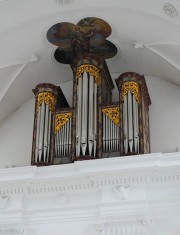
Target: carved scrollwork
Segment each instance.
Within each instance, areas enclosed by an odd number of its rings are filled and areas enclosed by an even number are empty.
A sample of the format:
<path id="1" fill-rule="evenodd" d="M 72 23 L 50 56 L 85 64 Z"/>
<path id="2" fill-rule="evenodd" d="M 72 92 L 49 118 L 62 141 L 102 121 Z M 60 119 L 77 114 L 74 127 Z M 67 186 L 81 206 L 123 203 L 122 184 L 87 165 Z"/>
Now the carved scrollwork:
<path id="1" fill-rule="evenodd" d="M 121 186 L 117 185 L 119 186 L 115 186 L 113 190 L 115 195 L 116 196 L 118 200 L 126 200 L 128 197 L 129 192 L 131 188 L 130 185 L 124 185 L 126 186 L 119 185 Z"/>
<path id="2" fill-rule="evenodd" d="M 137 102 L 139 103 L 140 100 L 139 87 L 138 83 L 133 81 L 126 81 L 128 82 L 124 82 L 122 85 L 122 98 L 124 101 L 124 98 L 128 92 L 130 90 L 133 95 L 134 95 Z"/>
<path id="3" fill-rule="evenodd" d="M 120 126 L 120 108 L 118 107 L 113 107 L 109 108 L 103 108 L 102 111 L 108 118 L 118 126 Z"/>
<path id="4" fill-rule="evenodd" d="M 54 106 L 55 100 L 53 94 L 49 92 L 43 92 L 39 94 L 37 100 L 37 106 L 36 111 L 38 112 L 40 105 L 41 107 L 42 102 L 44 102 L 48 107 L 51 112 L 54 112 Z"/>
<path id="5" fill-rule="evenodd" d="M 66 124 L 66 123 L 69 119 L 70 118 L 72 117 L 72 112 L 67 112 L 69 113 L 56 114 L 55 121 L 55 134 L 59 131 L 64 124 Z"/>
<path id="6" fill-rule="evenodd" d="M 92 65 L 88 65 L 88 64 L 86 65 L 82 65 L 77 68 L 76 75 L 76 79 L 78 79 L 80 77 L 82 73 L 87 72 L 92 76 L 93 76 L 98 86 L 100 83 L 100 75 L 99 70 L 96 66 Z"/>

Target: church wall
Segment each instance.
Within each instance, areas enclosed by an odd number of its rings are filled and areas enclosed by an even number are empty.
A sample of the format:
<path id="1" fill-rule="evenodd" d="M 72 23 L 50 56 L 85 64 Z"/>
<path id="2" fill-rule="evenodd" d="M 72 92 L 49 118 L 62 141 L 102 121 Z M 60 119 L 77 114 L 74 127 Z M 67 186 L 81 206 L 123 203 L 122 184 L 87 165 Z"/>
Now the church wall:
<path id="1" fill-rule="evenodd" d="M 0 128 L 0 167 L 8 167 L 19 166 L 30 165 L 31 158 L 32 138 L 33 129 L 34 109 L 34 99 L 31 99 L 20 107 L 13 113 L 10 115 L 1 123 Z"/>
<path id="2" fill-rule="evenodd" d="M 18 167 L 14 169 L 0 169 L 0 235 L 47 235 L 51 234 L 56 235 L 68 235 L 72 234 L 77 235 L 154 235 L 178 235 L 180 230 L 179 217 L 180 219 L 180 186 L 180 153 L 172 153 L 170 154 L 149 154 L 145 156 L 137 156 L 121 157 L 88 161 L 78 161 L 72 164 L 42 167 L 31 166 L 25 167 Z"/>
<path id="3" fill-rule="evenodd" d="M 165 153 L 170 152 L 180 151 L 180 86 L 171 83 L 159 78 L 151 77 L 146 77 L 146 80 L 150 95 L 152 103 L 150 107 L 150 128 L 151 148 L 151 152 L 161 152 Z"/>
<path id="4" fill-rule="evenodd" d="M 162 152 L 162 153 L 179 151 L 180 145 L 180 107 L 179 103 L 180 99 L 180 87 L 159 78 L 151 77 L 146 77 L 147 84 L 152 102 L 152 104 L 150 107 L 150 123 L 151 145 L 151 152 Z M 31 99 L 20 107 L 0 124 L 0 167 L 3 168 L 5 167 L 22 166 L 30 165 L 31 156 L 32 140 L 33 123 L 34 107 L 34 99 Z M 63 86 L 62 89 L 65 94 L 69 94 L 69 86 Z M 117 95 L 113 97 L 117 99 Z M 72 99 L 68 99 L 69 102 Z"/>

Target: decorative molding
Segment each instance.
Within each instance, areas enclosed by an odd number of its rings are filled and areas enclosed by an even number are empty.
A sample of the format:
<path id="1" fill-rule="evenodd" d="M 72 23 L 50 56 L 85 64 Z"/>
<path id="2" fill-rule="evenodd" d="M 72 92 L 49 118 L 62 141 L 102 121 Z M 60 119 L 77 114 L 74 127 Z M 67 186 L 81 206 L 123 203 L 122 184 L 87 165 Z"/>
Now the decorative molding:
<path id="1" fill-rule="evenodd" d="M 165 3 L 163 7 L 163 10 L 165 14 L 171 17 L 177 17 L 178 16 L 178 12 L 176 8 L 171 4 L 169 3 Z"/>
<path id="2" fill-rule="evenodd" d="M 27 229 L 23 227 L 17 228 L 19 227 L 14 227 L 14 228 L 10 226 L 10 228 L 6 228 L 2 229 L 0 227 L 0 235 L 2 234 L 4 235 L 8 234 L 6 235 L 25 235 L 27 233 Z"/>
<path id="3" fill-rule="evenodd" d="M 100 83 L 100 73 L 99 69 L 95 66 L 94 65 L 86 64 L 87 65 L 82 65 L 77 68 L 76 73 L 76 79 L 78 79 L 81 75 L 82 74 L 85 72 L 89 73 L 92 77 L 93 76 L 98 86 Z"/>
<path id="4" fill-rule="evenodd" d="M 50 111 L 53 112 L 54 110 L 54 102 L 55 104 L 54 95 L 52 93 L 48 92 L 43 92 L 38 95 L 37 104 L 36 110 L 38 113 L 39 108 L 42 104 L 43 102 L 48 106 Z"/>
<path id="5" fill-rule="evenodd" d="M 55 134 L 60 130 L 62 126 L 66 124 L 68 120 L 72 117 L 72 112 L 70 112 L 66 113 L 56 114 L 55 119 Z"/>
<path id="6" fill-rule="evenodd" d="M 67 5 L 73 2 L 75 0 L 56 0 L 56 2 L 62 5 Z"/>
<path id="7" fill-rule="evenodd" d="M 6 182 L 0 183 L 0 194 L 13 195 L 22 194 L 26 193 L 31 195 L 40 194 L 59 192 L 65 192 L 95 190 L 114 186 L 116 189 L 116 195 L 118 195 L 119 199 L 122 200 L 126 199 L 127 195 L 126 188 L 122 185 L 127 185 L 127 183 L 133 185 L 156 184 L 162 183 L 175 182 L 180 182 L 180 167 L 167 167 L 167 169 L 153 168 L 155 169 L 142 169 L 138 168 L 129 170 L 129 169 L 124 170 L 106 171 L 94 174 L 90 174 L 87 176 L 81 175 L 62 177 L 64 178 L 46 179 L 40 179 L 28 180 L 20 183 L 15 181 Z M 119 188 L 117 193 L 117 187 Z"/>
<path id="8" fill-rule="evenodd" d="M 140 97 L 139 90 L 139 86 L 137 82 L 131 81 L 126 81 L 128 82 L 124 82 L 122 85 L 122 89 L 121 87 L 122 91 L 122 98 L 124 101 L 124 98 L 128 92 L 128 91 L 132 91 L 131 92 L 135 97 L 136 100 L 139 104 Z"/>
<path id="9" fill-rule="evenodd" d="M 96 224 L 95 225 L 96 230 L 100 231 L 102 235 L 112 235 L 110 234 L 117 235 L 131 235 L 135 234 L 138 235 L 147 234 L 148 230 L 146 226 L 143 223 L 143 219 L 128 219 L 126 220 L 112 221 Z"/>
<path id="10" fill-rule="evenodd" d="M 120 108 L 118 107 L 111 107 L 107 108 L 103 108 L 102 111 L 110 120 L 118 126 L 120 126 Z"/>
<path id="11" fill-rule="evenodd" d="M 120 185 L 116 186 L 113 188 L 113 191 L 118 200 L 126 200 L 128 197 L 129 192 L 131 188 L 130 185 L 124 185 L 124 186 L 122 185 L 118 186 Z"/>
<path id="12" fill-rule="evenodd" d="M 67 165 L 43 167 L 44 168 L 38 168 L 34 166 L 21 168 L 5 169 L 0 171 L 0 195 L 20 195 L 24 194 L 34 195 L 50 193 L 77 192 L 97 190 L 105 188 L 115 188 L 115 192 L 118 196 L 120 200 L 125 200 L 128 196 L 129 191 L 133 185 L 138 185 L 159 184 L 180 183 L 180 158 L 179 153 L 175 154 L 151 154 L 142 156 L 124 157 L 119 157 L 108 159 L 104 159 L 89 161 L 76 162 L 72 164 Z"/>
<path id="13" fill-rule="evenodd" d="M 7 207 L 8 202 L 10 199 L 10 197 L 8 196 L 0 196 L 0 209 L 6 209 Z"/>

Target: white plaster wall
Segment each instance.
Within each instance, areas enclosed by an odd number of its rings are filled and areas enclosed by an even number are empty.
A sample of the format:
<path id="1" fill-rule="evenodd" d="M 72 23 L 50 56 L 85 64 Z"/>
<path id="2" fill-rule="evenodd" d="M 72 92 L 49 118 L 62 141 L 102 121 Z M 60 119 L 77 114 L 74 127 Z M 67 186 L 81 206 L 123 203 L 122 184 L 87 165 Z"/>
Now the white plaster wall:
<path id="1" fill-rule="evenodd" d="M 180 86 L 171 83 L 159 78 L 151 77 L 146 77 L 147 84 L 149 91 L 152 103 L 150 107 L 150 125 L 151 147 L 151 152 L 163 152 L 163 153 L 179 151 L 180 149 Z"/>
<path id="2" fill-rule="evenodd" d="M 0 125 L 0 166 L 1 168 L 8 167 L 21 166 L 25 166 L 30 165 L 31 158 L 32 138 L 33 129 L 34 109 L 34 99 L 31 99 L 20 107 L 12 114 L 7 117 Z"/>
<path id="3" fill-rule="evenodd" d="M 153 152 L 160 152 L 164 153 L 171 152 L 175 152 L 180 146 L 180 87 L 166 81 L 162 79 L 153 77 L 146 77 L 147 84 L 152 102 L 152 104 L 150 107 L 150 116 L 151 150 Z M 14 165 L 19 166 L 23 166 L 30 165 L 32 142 L 33 119 L 34 111 L 34 99 L 31 99 L 23 105 L 7 118 L 0 125 L 0 167 L 10 166 L 11 167 Z M 69 86 L 62 86 L 63 91 L 65 94 L 69 94 Z M 116 90 L 113 98 L 117 100 L 118 95 Z M 71 98 L 67 99 L 70 103 Z"/>
<path id="4" fill-rule="evenodd" d="M 0 169 L 0 235 L 57 235 L 61 234 L 66 235 L 133 235 L 178 235 L 180 230 L 179 217 L 180 219 L 180 153 L 169 154 L 151 154 L 143 156 L 133 156 L 101 159 L 90 161 L 78 161 L 72 164 L 42 167 L 31 166 L 12 169 Z"/>

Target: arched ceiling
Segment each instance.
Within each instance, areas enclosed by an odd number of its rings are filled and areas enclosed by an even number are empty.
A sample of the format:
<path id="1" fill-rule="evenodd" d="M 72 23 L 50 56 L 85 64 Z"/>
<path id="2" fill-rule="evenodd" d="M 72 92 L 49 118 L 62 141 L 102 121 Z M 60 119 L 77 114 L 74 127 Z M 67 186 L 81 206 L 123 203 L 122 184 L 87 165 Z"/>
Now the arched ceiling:
<path id="1" fill-rule="evenodd" d="M 170 2 L 177 11 L 172 8 L 166 14 L 163 9 L 164 5 L 168 2 L 160 0 L 101 0 L 34 0 L 0 0 L 0 111 L 0 121 L 16 109 L 27 100 L 33 97 L 32 89 L 39 83 L 44 82 L 50 82 L 58 85 L 63 84 L 63 89 L 69 93 L 70 87 L 68 81 L 72 80 L 72 73 L 69 65 L 60 65 L 52 58 L 56 47 L 49 43 L 46 38 L 47 30 L 56 23 L 63 22 L 69 22 L 76 23 L 81 19 L 85 17 L 92 16 L 101 18 L 108 22 L 112 28 L 112 34 L 108 39 L 116 45 L 118 49 L 118 53 L 114 58 L 107 60 L 110 71 L 113 77 L 117 77 L 119 73 L 127 71 L 134 71 L 145 75 L 159 77 L 170 81 L 180 85 L 180 17 L 178 13 L 180 10 L 180 0 L 172 0 Z"/>

